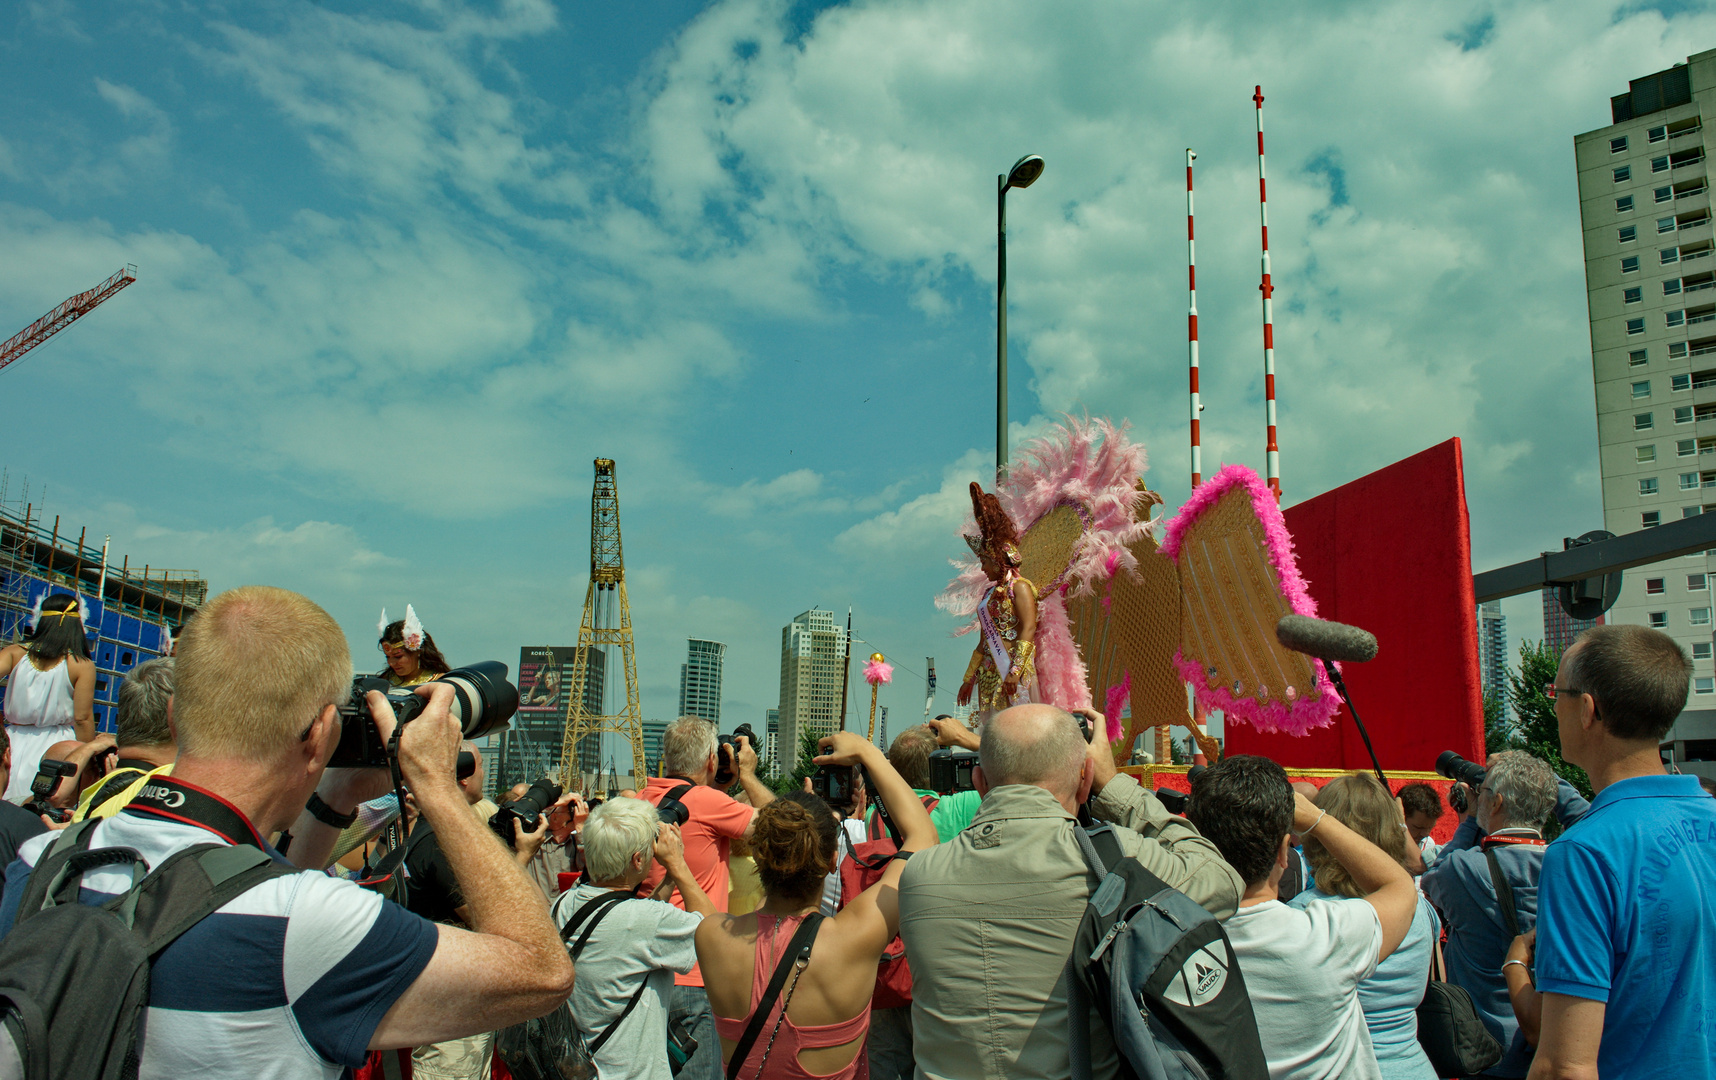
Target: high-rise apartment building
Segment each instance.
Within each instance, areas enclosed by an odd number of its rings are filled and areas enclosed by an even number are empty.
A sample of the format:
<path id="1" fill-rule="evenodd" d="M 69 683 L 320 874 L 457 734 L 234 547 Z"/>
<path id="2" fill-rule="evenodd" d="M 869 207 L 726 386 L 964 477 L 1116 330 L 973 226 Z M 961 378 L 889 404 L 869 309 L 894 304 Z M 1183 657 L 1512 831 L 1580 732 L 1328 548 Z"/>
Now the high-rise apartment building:
<path id="1" fill-rule="evenodd" d="M 831 611 L 813 608 L 794 618 L 782 631 L 779 736 L 777 743 L 777 764 L 780 771 L 788 774 L 796 767 L 802 732 L 811 731 L 819 737 L 833 733 L 838 728 L 842 686 L 846 668 L 846 633 Z"/>
<path id="2" fill-rule="evenodd" d="M 1710 136 L 1701 122 L 1706 108 L 1716 117 L 1716 49 L 1691 56 L 1687 62 L 1631 81 L 1628 92 L 1611 98 L 1612 125 L 1575 136 L 1593 359 L 1605 528 L 1619 535 L 1716 509 L 1716 275 L 1707 174 Z M 1694 661 L 1693 695 L 1669 740 L 1709 740 L 1716 759 L 1716 670 L 1712 663 L 1712 605 L 1708 552 L 1625 571 L 1623 590 L 1608 616 L 1611 622 L 1649 625 L 1664 630 L 1689 649 Z"/>
<path id="3" fill-rule="evenodd" d="M 699 639 L 688 639 L 688 661 L 682 665 L 679 701 L 679 716 L 694 715 L 714 723 L 719 731 L 720 719 L 722 673 L 725 645 L 719 642 Z"/>
<path id="4" fill-rule="evenodd" d="M 1571 618 L 1560 604 L 1556 589 L 1551 587 L 1542 590 L 1542 601 L 1544 632 L 1544 643 L 1551 648 L 1556 656 L 1562 654 L 1585 629 L 1604 624 L 1606 618 L 1601 615 L 1592 620 L 1579 620 Z"/>
<path id="5" fill-rule="evenodd" d="M 658 776 L 661 771 L 662 740 L 667 722 L 659 719 L 643 720 L 641 726 L 643 735 L 645 764 L 646 770 L 650 776 Z"/>
<path id="6" fill-rule="evenodd" d="M 1493 700 L 1501 704 L 1503 718 L 1509 714 L 1507 688 L 1508 649 L 1506 619 L 1497 600 L 1480 604 L 1477 616 L 1478 647 L 1482 692 L 1486 702 Z"/>

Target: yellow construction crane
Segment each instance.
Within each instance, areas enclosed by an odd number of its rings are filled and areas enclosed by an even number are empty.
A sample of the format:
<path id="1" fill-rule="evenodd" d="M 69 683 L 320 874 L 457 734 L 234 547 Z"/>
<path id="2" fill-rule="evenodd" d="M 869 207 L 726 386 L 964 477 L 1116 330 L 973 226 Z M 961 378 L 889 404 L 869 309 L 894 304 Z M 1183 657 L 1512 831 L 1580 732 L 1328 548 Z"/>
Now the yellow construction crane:
<path id="1" fill-rule="evenodd" d="M 574 673 L 568 701 L 559 773 L 561 784 L 569 789 L 583 787 L 577 750 L 582 741 L 608 731 L 628 737 L 632 746 L 633 784 L 641 787 L 646 778 L 633 635 L 625 583 L 614 460 L 598 458 L 594 460 L 595 478 L 592 500 L 590 577 L 574 662 Z M 623 659 L 626 696 L 625 710 L 615 715 L 595 715 L 586 710 L 585 696 L 590 650 L 617 644 Z M 604 681 L 613 665 L 604 663 Z"/>

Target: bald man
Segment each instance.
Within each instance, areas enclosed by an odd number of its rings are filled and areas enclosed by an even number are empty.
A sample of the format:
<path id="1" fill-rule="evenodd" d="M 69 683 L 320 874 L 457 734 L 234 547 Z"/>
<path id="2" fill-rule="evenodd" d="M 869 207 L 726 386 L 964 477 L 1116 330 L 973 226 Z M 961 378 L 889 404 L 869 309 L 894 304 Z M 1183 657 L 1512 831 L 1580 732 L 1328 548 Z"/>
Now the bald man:
<path id="1" fill-rule="evenodd" d="M 1173 816 L 1130 776 L 1118 775 L 1107 742 L 1086 743 L 1073 715 L 1052 706 L 1029 703 L 999 712 L 984 725 L 974 780 L 984 799 L 970 825 L 948 841 L 913 855 L 900 881 L 901 930 L 913 968 L 913 1034 L 918 1076 L 936 1080 L 963 1078 L 1065 1078 L 1069 1072 L 1067 996 L 1061 973 L 1095 881 L 1074 833 L 1079 808 L 1088 798 L 1092 815 L 1116 825 L 1121 848 L 1153 873 L 1222 919 L 1235 912 L 1244 887 L 1238 875 L 1184 818 Z M 1098 1080 L 1117 1076 L 1119 1060 L 1105 1026 L 1094 1013 L 1090 1022 L 1092 1075 Z M 1097 731 L 1105 727 L 1102 717 L 1093 716 Z"/>

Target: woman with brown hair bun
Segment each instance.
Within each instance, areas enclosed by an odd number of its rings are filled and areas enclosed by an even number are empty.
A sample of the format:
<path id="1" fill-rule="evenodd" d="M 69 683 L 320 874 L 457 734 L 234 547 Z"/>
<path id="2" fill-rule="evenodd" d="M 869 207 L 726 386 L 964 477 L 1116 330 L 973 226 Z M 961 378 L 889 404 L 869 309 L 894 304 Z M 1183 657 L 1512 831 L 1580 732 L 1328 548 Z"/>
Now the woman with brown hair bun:
<path id="1" fill-rule="evenodd" d="M 839 863 L 839 826 L 829 805 L 808 791 L 785 794 L 757 813 L 750 836 L 753 855 L 764 890 L 763 903 L 751 914 L 707 917 L 697 931 L 696 945 L 725 1062 L 729 1062 L 751 1026 L 777 967 L 786 971 L 779 995 L 757 1026 L 736 1075 L 743 1080 L 847 1080 L 860 1072 L 879 957 L 898 933 L 898 881 L 907 859 L 894 858 L 879 881 L 825 920 L 818 912 L 825 878 Z M 842 731 L 819 742 L 825 752 L 816 764 L 862 765 L 900 832 L 902 854 L 936 844 L 937 834 L 923 805 L 879 749 L 854 733 Z M 800 946 L 790 946 L 809 921 Z"/>
<path id="2" fill-rule="evenodd" d="M 1434 909 L 1420 892 L 1413 921 L 1402 943 L 1377 965 L 1373 974 L 1357 985 L 1357 996 L 1383 1080 L 1435 1080 L 1437 1074 L 1418 1041 L 1416 1010 L 1426 991 L 1433 948 L 1440 935 L 1440 924 Z M 1326 814 L 1384 851 L 1410 873 L 1419 863 L 1415 846 L 1411 843 L 1398 801 L 1368 772 L 1334 778 L 1320 790 L 1314 802 Z M 1315 902 L 1362 902 L 1363 893 L 1350 874 L 1319 842 L 1313 832 L 1302 837 L 1303 851 L 1314 873 L 1315 885 L 1289 902 L 1289 906 L 1302 909 Z"/>

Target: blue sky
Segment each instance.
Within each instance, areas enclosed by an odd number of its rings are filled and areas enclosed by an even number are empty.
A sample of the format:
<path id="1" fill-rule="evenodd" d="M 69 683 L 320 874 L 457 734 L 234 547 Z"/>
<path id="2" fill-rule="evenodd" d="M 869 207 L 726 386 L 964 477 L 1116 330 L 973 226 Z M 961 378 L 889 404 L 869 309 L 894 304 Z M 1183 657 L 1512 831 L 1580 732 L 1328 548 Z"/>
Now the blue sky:
<path id="1" fill-rule="evenodd" d="M 1206 461 L 1262 462 L 1252 84 L 1266 91 L 1283 484 L 1295 502 L 1456 434 L 1464 439 L 1478 568 L 1528 556 L 1601 523 L 1572 135 L 1606 124 L 1609 94 L 1716 41 L 1709 6 L 1382 2 L 1265 9 L 1233 2 L 1046 5 L 999 0 L 553 4 L 547 0 L 82 4 L 25 0 L 0 20 L 0 327 L 17 327 L 132 261 L 138 283 L 3 374 L 10 403 L 5 465 L 48 489 L 48 508 L 143 563 L 202 569 L 216 589 L 260 581 L 302 590 L 335 613 L 367 666 L 376 611 L 412 604 L 455 662 L 574 642 L 586 580 L 591 459 L 616 458 L 645 717 L 673 715 L 686 636 L 727 641 L 726 725 L 759 718 L 778 698 L 779 627 L 808 606 L 855 607 L 858 635 L 902 662 L 895 711 L 915 713 L 924 655 L 954 679 L 968 650 L 930 600 L 947 578 L 968 481 L 993 458 L 993 176 L 1028 151 L 1049 161 L 1038 185 L 1009 199 L 1014 438 L 1068 409 L 1128 419 L 1153 456 L 1147 480 L 1176 504 L 1185 497 L 1183 148 L 1197 147 Z M 1509 604 L 1516 636 L 1536 631 L 1535 597 Z"/>

